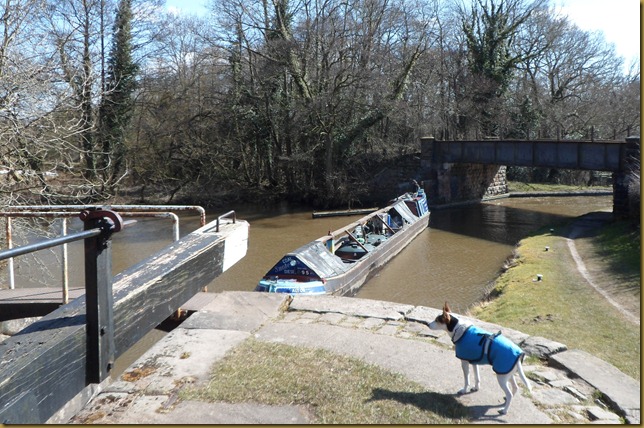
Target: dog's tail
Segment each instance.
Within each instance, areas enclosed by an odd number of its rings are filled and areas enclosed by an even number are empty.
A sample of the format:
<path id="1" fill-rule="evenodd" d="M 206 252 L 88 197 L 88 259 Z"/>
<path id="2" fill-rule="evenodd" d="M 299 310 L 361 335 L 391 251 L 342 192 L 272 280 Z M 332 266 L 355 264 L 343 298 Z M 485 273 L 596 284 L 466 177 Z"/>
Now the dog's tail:
<path id="1" fill-rule="evenodd" d="M 517 370 L 520 377 L 522 381 L 529 391 L 531 391 L 531 385 L 526 376 L 523 370 L 522 364 L 525 354 L 522 354 L 520 358 L 517 363 Z"/>

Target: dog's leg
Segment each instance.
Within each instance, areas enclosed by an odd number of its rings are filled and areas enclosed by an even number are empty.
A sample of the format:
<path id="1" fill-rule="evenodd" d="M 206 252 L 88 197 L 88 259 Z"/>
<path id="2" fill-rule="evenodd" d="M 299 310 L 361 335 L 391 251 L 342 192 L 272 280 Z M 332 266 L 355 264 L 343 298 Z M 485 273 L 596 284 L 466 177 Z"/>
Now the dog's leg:
<path id="1" fill-rule="evenodd" d="M 461 360 L 462 369 L 464 378 L 464 387 L 457 393 L 460 395 L 465 394 L 468 392 L 469 386 L 469 362 L 465 360 Z"/>
<path id="2" fill-rule="evenodd" d="M 513 395 L 516 395 L 518 389 L 518 385 L 515 377 L 513 372 L 510 376 L 510 384 L 512 389 L 511 390 Z"/>
<path id="3" fill-rule="evenodd" d="M 480 387 L 480 380 L 479 365 L 474 364 L 473 366 L 474 372 L 474 376 L 475 384 L 471 391 L 478 391 Z"/>
<path id="4" fill-rule="evenodd" d="M 497 379 L 500 386 L 505 393 L 505 405 L 503 409 L 498 412 L 502 414 L 507 414 L 510 407 L 513 396 L 513 392 L 510 389 L 508 385 L 509 382 L 512 377 L 511 373 L 503 375 L 497 375 Z"/>
<path id="5" fill-rule="evenodd" d="M 522 381 L 529 391 L 531 391 L 531 385 L 526 376 L 523 370 L 521 361 L 520 359 L 517 363 L 517 370 Z"/>

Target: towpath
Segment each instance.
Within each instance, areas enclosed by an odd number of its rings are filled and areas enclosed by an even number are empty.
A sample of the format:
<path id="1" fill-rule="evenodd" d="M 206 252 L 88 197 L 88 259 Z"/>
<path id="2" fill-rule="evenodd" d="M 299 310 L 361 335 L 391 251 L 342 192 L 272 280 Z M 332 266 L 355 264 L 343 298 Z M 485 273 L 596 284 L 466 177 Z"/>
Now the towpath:
<path id="1" fill-rule="evenodd" d="M 499 415 L 498 410 L 503 404 L 502 393 L 489 367 L 481 368 L 482 390 L 458 397 L 455 392 L 462 387 L 462 374 L 448 337 L 443 333 L 429 330 L 425 324 L 439 313 L 438 309 L 354 298 L 297 296 L 291 300 L 287 296 L 252 292 L 211 293 L 211 300 L 137 360 L 118 380 L 102 386 L 100 392 L 83 408 L 74 410 L 74 403 L 50 422 L 74 423 L 219 424 L 251 423 L 255 424 L 316 423 L 305 406 L 270 406 L 254 403 L 212 403 L 179 400 L 178 393 L 185 384 L 201 384 L 208 381 L 211 368 L 230 350 L 251 336 L 261 341 L 285 343 L 296 346 L 323 348 L 339 354 L 359 358 L 405 376 L 433 392 L 452 396 L 468 409 L 471 423 L 536 424 L 575 422 L 640 423 L 640 384 L 614 367 L 582 351 L 568 350 L 565 345 L 484 322 L 470 320 L 491 331 L 501 330 L 528 353 L 543 358 L 545 365 L 525 365 L 526 372 L 532 380 L 533 389 L 530 394 L 525 390 L 518 394 L 508 415 Z M 603 400 L 595 400 L 600 391 Z"/>
<path id="2" fill-rule="evenodd" d="M 623 287 L 623 281 L 616 281 L 613 276 L 607 276 L 606 272 L 611 272 L 615 270 L 604 266 L 607 262 L 592 251 L 593 246 L 583 242 L 594 236 L 595 231 L 612 219 L 612 212 L 596 212 L 581 217 L 574 222 L 566 240 L 569 250 L 575 262 L 576 268 L 589 285 L 599 293 L 632 323 L 638 326 L 640 325 L 641 295 L 639 288 Z"/>

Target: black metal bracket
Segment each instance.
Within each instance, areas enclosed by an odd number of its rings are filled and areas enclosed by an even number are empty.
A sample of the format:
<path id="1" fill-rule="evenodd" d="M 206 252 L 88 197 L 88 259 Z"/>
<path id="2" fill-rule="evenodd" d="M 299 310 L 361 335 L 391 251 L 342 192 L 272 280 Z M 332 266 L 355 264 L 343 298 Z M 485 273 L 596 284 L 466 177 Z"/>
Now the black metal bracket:
<path id="1" fill-rule="evenodd" d="M 123 223 L 120 215 L 114 211 L 98 208 L 81 211 L 79 217 L 84 223 L 84 230 L 100 229 L 101 233 L 93 238 L 85 239 L 85 273 L 86 307 L 87 357 L 86 383 L 100 383 L 108 377 L 114 365 L 114 333 L 112 277 L 111 235 L 121 230 Z"/>

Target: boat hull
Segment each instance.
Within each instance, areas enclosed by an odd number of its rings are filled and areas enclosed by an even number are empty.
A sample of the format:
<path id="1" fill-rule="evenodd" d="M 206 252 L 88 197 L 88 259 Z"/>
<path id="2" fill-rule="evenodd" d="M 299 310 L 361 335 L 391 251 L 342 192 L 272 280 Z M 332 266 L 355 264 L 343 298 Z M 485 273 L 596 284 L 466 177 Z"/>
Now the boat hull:
<path id="1" fill-rule="evenodd" d="M 377 247 L 371 252 L 355 263 L 353 268 L 344 274 L 328 279 L 326 285 L 326 294 L 346 296 L 354 296 L 374 272 L 375 273 L 400 252 L 415 238 L 427 228 L 429 220 L 429 214 L 424 218 L 420 218 L 418 222 L 408 226 L 408 230 L 394 235 L 384 243 Z"/>
<path id="2" fill-rule="evenodd" d="M 421 196 L 412 199 L 403 197 L 395 199 L 396 203 L 363 218 L 344 228 L 311 242 L 284 256 L 258 284 L 256 291 L 296 294 L 354 296 L 369 278 L 373 274 L 404 249 L 408 244 L 428 227 L 430 215 L 424 194 L 419 192 Z M 354 227 L 361 231 L 364 224 L 375 219 L 375 215 L 393 213 L 395 218 L 391 225 L 387 227 L 391 233 L 383 241 L 384 235 L 376 235 L 380 241 L 377 246 L 366 244 L 366 249 L 358 259 L 353 259 L 343 252 L 334 251 L 334 237 L 346 232 L 350 236 Z M 415 205 L 415 209 L 408 209 L 410 199 Z"/>

